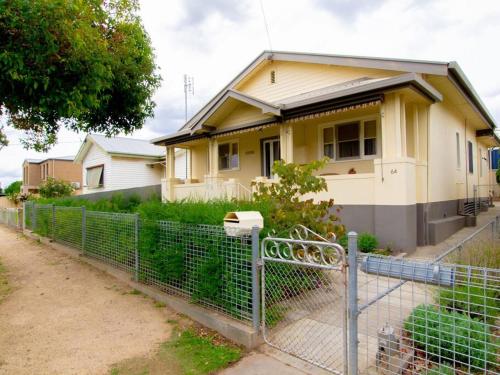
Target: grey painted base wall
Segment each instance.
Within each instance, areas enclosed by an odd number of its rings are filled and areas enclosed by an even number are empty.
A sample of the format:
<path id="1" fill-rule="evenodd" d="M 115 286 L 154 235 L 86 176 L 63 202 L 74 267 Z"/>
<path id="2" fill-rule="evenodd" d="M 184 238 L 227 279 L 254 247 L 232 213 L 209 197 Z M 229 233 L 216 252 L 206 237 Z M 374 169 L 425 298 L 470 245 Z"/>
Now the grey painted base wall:
<path id="1" fill-rule="evenodd" d="M 385 205 L 344 205 L 334 207 L 335 210 L 339 209 L 339 212 L 334 212 L 339 216 L 341 223 L 345 225 L 347 230 L 353 230 L 359 233 L 368 232 L 376 235 L 379 240 L 379 245 L 383 248 L 390 247 L 392 250 L 410 253 L 416 250 L 417 243 L 417 235 L 416 231 L 417 223 L 417 212 L 416 205 L 399 206 Z"/>
<path id="2" fill-rule="evenodd" d="M 348 230 L 353 230 L 359 233 L 366 232 L 374 234 L 378 237 L 381 248 L 389 247 L 393 250 L 410 253 L 414 251 L 417 246 L 433 245 L 443 241 L 457 231 L 465 226 L 465 220 L 463 216 L 458 215 L 465 200 L 450 200 L 444 201 L 402 206 L 380 205 L 343 205 L 334 207 L 335 213 Z M 488 198 L 480 197 L 482 201 Z"/>
<path id="3" fill-rule="evenodd" d="M 96 201 L 100 199 L 107 199 L 111 197 L 116 194 L 122 194 L 126 197 L 133 195 L 139 195 L 143 199 L 147 199 L 154 196 L 161 198 L 161 185 L 152 185 L 148 186 L 138 187 L 118 190 L 98 192 L 87 194 L 82 194 L 74 197 L 77 198 L 87 199 L 92 201 Z"/>

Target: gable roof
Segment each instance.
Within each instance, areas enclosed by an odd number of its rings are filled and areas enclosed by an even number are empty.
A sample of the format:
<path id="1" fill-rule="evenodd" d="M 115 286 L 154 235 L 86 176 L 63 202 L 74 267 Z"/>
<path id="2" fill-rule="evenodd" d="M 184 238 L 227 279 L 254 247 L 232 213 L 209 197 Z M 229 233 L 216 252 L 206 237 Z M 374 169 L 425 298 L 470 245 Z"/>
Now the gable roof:
<path id="1" fill-rule="evenodd" d="M 213 102 L 211 107 L 193 123 L 191 128 L 184 128 L 176 133 L 153 139 L 151 143 L 160 144 L 171 144 L 181 140 L 194 139 L 194 135 L 200 136 L 202 131 L 217 133 L 215 128 L 204 125 L 205 121 L 225 103 L 229 96 L 261 109 L 263 113 L 275 115 L 268 119 L 244 125 L 247 127 L 252 127 L 278 121 L 278 115 L 285 119 L 292 118 L 302 114 L 315 112 L 318 108 L 319 103 L 325 103 L 329 106 L 345 105 L 346 100 L 351 101 L 358 100 L 358 104 L 380 100 L 381 93 L 389 88 L 412 87 L 433 101 L 442 101 L 443 97 L 435 88 L 416 73 L 408 73 L 391 77 L 372 79 L 366 77 L 329 86 L 281 99 L 276 103 L 269 103 L 249 96 L 233 89 L 228 89 L 220 99 Z M 356 96 L 363 96 L 363 99 L 352 99 Z"/>
<path id="2" fill-rule="evenodd" d="M 401 59 L 373 57 L 344 55 L 307 53 L 280 51 L 263 51 L 216 95 L 186 123 L 178 130 L 191 129 L 194 125 L 213 105 L 217 101 L 230 89 L 234 88 L 239 82 L 262 63 L 269 60 L 278 61 L 304 62 L 308 63 L 346 66 L 363 68 L 380 69 L 410 73 L 429 74 L 448 77 L 462 92 L 472 103 L 492 128 L 496 127 L 495 121 L 459 66 L 456 62 L 429 61 L 423 60 Z"/>
<path id="3" fill-rule="evenodd" d="M 98 134 L 88 134 L 81 146 L 75 158 L 75 162 L 82 162 L 90 148 L 92 144 L 94 144 L 107 153 L 113 156 L 119 156 L 145 158 L 151 158 L 155 159 L 164 157 L 165 153 L 164 148 L 151 144 L 148 140 L 144 140 L 121 137 L 108 137 Z"/>

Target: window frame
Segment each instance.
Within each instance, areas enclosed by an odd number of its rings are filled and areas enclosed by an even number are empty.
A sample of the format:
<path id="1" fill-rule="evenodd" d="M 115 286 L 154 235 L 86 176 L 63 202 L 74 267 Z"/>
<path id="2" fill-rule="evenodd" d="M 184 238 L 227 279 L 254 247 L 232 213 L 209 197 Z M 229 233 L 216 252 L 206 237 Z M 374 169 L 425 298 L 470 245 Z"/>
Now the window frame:
<path id="1" fill-rule="evenodd" d="M 318 139 L 318 159 L 325 157 L 324 150 L 325 145 L 324 140 L 324 129 L 329 128 L 333 128 L 334 157 L 329 160 L 330 163 L 346 162 L 358 160 L 372 160 L 380 157 L 381 139 L 380 117 L 377 115 L 367 115 L 369 116 L 356 117 L 325 123 L 319 125 Z M 359 123 L 359 133 L 358 137 L 359 147 L 359 156 L 353 157 L 346 157 L 340 158 L 338 150 L 338 134 L 337 127 L 343 125 L 351 124 L 352 123 Z M 365 122 L 375 121 L 376 125 L 376 135 L 375 140 L 376 153 L 372 155 L 365 155 Z"/>
<path id="2" fill-rule="evenodd" d="M 103 164 L 98 164 L 100 165 L 95 165 L 88 167 L 85 168 L 86 173 L 85 174 L 85 187 L 89 188 L 90 189 L 96 189 L 103 188 L 104 186 L 105 181 L 104 179 L 105 165 Z M 88 184 L 88 170 L 99 168 L 102 167 L 102 169 L 100 181 L 102 180 L 102 184 L 101 182 L 97 187 L 89 187 Z"/>
<path id="3" fill-rule="evenodd" d="M 217 144 L 217 162 L 218 170 L 221 171 L 235 171 L 240 170 L 241 161 L 240 158 L 240 147 L 239 140 L 226 140 L 228 141 L 221 142 Z M 229 167 L 227 168 L 221 168 L 220 158 L 221 158 L 219 150 L 222 145 L 229 145 Z M 233 154 L 233 145 L 236 144 L 237 146 L 237 157 L 238 163 L 237 167 L 231 167 L 231 157 Z"/>
<path id="4" fill-rule="evenodd" d="M 472 141 L 468 140 L 467 143 L 467 148 L 468 168 L 468 173 L 470 174 L 474 174 L 474 164 L 473 166 L 474 160 L 474 150 Z"/>

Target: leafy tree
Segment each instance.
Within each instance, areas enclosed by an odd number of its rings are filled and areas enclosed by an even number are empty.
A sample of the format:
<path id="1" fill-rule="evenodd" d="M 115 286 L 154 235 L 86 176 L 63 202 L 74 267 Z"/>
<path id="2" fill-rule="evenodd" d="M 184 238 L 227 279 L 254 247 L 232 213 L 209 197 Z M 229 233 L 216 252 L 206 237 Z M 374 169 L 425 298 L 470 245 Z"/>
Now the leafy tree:
<path id="1" fill-rule="evenodd" d="M 59 180 L 49 177 L 44 183 L 40 185 L 39 189 L 39 193 L 41 197 L 46 198 L 57 198 L 70 196 L 74 190 L 73 186 L 69 183 L 61 180 Z"/>
<path id="2" fill-rule="evenodd" d="M 146 118 L 153 115 L 154 104 L 152 96 L 160 81 L 150 40 L 138 15 L 138 0 L 0 0 L 0 112 L 7 116 L 8 124 L 25 132 L 25 137 L 22 141 L 25 146 L 44 152 L 57 141 L 57 133 L 61 126 L 74 131 L 95 132 L 104 133 L 111 136 L 121 132 L 128 133 L 142 127 Z M 6 145 L 7 141 L 0 128 L 0 144 Z"/>
<path id="3" fill-rule="evenodd" d="M 10 195 L 16 193 L 20 193 L 22 182 L 23 181 L 17 181 L 13 182 L 6 188 L 4 192 L 6 195 Z"/>
<path id="4" fill-rule="evenodd" d="M 273 173 L 279 177 L 279 183 L 258 182 L 254 185 L 256 189 L 254 197 L 257 202 L 265 202 L 271 206 L 271 211 L 269 216 L 273 229 L 278 233 L 286 231 L 297 224 L 301 224 L 322 235 L 330 237 L 333 232 L 338 238 L 344 234 L 345 228 L 338 223 L 339 219 L 333 212 L 334 199 L 316 202 L 311 198 L 303 199 L 307 194 L 316 193 L 328 190 L 324 179 L 313 174 L 324 167 L 328 159 L 326 158 L 303 165 L 281 161 L 276 161 L 273 167 Z"/>

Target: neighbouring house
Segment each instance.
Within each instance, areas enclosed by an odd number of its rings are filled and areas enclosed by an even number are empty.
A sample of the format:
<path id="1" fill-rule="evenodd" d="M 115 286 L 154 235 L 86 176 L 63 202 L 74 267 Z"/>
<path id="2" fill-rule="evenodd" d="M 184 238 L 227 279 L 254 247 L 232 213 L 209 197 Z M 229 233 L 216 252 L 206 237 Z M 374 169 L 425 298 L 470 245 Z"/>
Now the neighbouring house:
<path id="1" fill-rule="evenodd" d="M 184 125 L 177 132 L 153 140 L 153 144 L 166 146 L 167 175 L 162 190 L 164 199 L 231 197 L 240 198 L 247 196 L 254 180 L 274 182 L 271 165 L 278 159 L 301 164 L 326 156 L 331 160 L 320 174 L 326 181 L 329 191 L 314 195 L 318 199 L 332 199 L 342 208 L 339 215 L 348 229 L 371 232 L 378 236 L 382 245 L 410 252 L 418 245 L 436 244 L 473 220 L 466 220 L 476 197 L 487 200 L 489 180 L 488 165 L 489 149 L 500 144 L 494 133 L 495 122 L 457 63 L 284 52 L 264 51 Z M 190 170 L 186 180 L 182 183 L 175 178 L 175 151 L 178 147 L 186 149 L 190 159 Z"/>
<path id="2" fill-rule="evenodd" d="M 160 185 L 165 169 L 165 153 L 164 148 L 153 145 L 148 141 L 144 140 L 120 137 L 108 137 L 96 134 L 88 134 L 75 157 L 75 162 L 82 165 L 83 194 L 143 187 L 156 185 Z M 180 179 L 185 178 L 186 171 L 184 165 L 183 158 L 185 151 L 179 149 L 177 154 L 178 160 L 177 164 L 179 171 L 176 176 Z"/>
<path id="3" fill-rule="evenodd" d="M 26 159 L 23 163 L 23 172 L 21 192 L 25 194 L 30 193 L 36 194 L 39 190 L 39 186 L 49 178 L 65 181 L 72 184 L 77 194 L 80 192 L 82 181 L 82 174 L 81 166 L 74 163 L 74 156 L 65 156 L 61 157 L 57 157 L 44 159 Z"/>
<path id="4" fill-rule="evenodd" d="M 496 174 L 499 167 L 500 159 L 500 148 L 494 148 L 490 150 L 490 157 L 489 155 L 490 163 L 490 171 L 489 169 L 490 177 L 490 183 L 492 187 L 491 189 L 492 195 L 495 200 L 500 200 L 500 186 L 497 179 Z"/>

